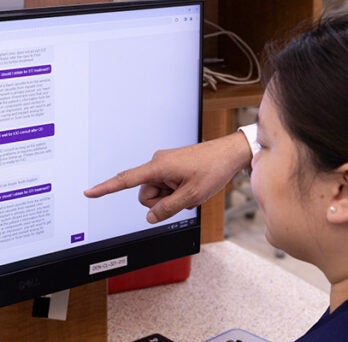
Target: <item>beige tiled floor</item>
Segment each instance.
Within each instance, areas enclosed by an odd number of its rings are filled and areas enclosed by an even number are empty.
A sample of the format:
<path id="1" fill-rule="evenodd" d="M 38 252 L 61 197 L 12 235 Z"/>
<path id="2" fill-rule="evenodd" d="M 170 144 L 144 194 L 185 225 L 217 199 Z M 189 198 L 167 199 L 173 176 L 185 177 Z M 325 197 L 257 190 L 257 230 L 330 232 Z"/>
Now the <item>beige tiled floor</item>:
<path id="1" fill-rule="evenodd" d="M 247 249 L 267 259 L 281 267 L 295 274 L 304 279 L 313 285 L 329 293 L 329 283 L 322 273 L 317 268 L 310 264 L 295 259 L 288 255 L 282 258 L 277 258 L 275 254 L 276 250 L 268 243 L 264 236 L 264 224 L 261 216 L 257 211 L 255 217 L 251 219 L 248 219 L 243 216 L 231 219 L 225 226 L 225 231 L 226 239 L 230 240 Z M 240 203 L 244 200 L 241 199 L 239 194 L 232 194 L 232 203 Z"/>

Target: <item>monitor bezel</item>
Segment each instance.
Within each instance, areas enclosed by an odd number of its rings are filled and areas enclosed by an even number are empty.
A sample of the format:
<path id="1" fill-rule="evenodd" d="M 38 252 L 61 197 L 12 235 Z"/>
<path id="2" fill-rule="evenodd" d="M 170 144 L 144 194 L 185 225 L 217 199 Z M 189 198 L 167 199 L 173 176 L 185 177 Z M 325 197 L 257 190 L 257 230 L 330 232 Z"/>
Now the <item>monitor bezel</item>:
<path id="1" fill-rule="evenodd" d="M 200 234 L 201 208 L 198 206 L 196 224 L 184 229 L 155 233 L 149 236 L 144 231 L 101 241 L 74 248 L 74 253 L 69 253 L 72 249 L 57 252 L 1 266 L 2 270 L 8 268 L 0 276 L 0 307 L 23 301 L 121 274 L 174 259 L 198 253 L 200 249 Z M 202 70 L 203 30 L 203 0 L 152 0 L 146 1 L 90 4 L 54 7 L 40 8 L 33 8 L 0 12 L 0 21 L 19 20 L 97 13 L 146 9 L 179 6 L 200 5 L 200 70 Z M 89 268 L 91 264 L 119 258 L 127 255 L 128 261 L 127 266 L 90 275 Z M 202 73 L 200 73 L 199 86 L 199 120 L 198 143 L 202 138 Z"/>

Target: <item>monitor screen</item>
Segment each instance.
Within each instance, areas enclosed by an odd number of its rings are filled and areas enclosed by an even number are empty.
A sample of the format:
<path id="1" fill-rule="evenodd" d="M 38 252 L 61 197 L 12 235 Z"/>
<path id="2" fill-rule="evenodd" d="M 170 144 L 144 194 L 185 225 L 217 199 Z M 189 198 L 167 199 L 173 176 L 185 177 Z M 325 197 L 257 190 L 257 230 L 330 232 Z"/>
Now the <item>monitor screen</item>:
<path id="1" fill-rule="evenodd" d="M 200 140 L 201 105 L 201 69 L 202 5 L 200 1 L 184 1 L 180 0 L 86 5 L 4 12 L 0 16 L 0 306 L 57 291 L 194 253 L 199 251 L 200 222 L 199 209 L 185 210 L 160 224 L 152 225 L 145 220 L 147 210 L 138 201 L 138 187 L 98 199 L 87 199 L 83 194 L 84 190 L 124 170 L 148 161 L 156 150 L 194 144 Z"/>

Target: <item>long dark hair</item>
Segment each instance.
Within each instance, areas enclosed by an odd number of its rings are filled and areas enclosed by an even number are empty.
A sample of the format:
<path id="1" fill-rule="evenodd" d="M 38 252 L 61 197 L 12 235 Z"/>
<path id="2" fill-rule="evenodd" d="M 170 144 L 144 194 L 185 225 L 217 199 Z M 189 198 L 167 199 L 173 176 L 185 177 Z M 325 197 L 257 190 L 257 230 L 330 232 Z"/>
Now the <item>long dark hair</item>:
<path id="1" fill-rule="evenodd" d="M 342 14 L 320 19 L 316 24 L 290 41 L 280 52 L 274 54 L 274 46 L 269 45 L 266 50 L 263 79 L 280 113 L 280 118 L 286 130 L 296 139 L 304 144 L 308 149 L 310 157 L 315 168 L 320 171 L 331 171 L 348 161 L 348 14 Z"/>

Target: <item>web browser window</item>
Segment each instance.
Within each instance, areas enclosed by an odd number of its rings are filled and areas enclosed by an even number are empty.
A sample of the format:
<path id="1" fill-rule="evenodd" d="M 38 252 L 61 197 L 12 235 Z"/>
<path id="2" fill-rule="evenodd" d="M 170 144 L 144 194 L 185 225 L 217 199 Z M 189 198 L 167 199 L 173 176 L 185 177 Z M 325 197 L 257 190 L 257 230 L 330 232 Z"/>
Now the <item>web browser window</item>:
<path id="1" fill-rule="evenodd" d="M 192 144 L 198 142 L 199 94 L 199 15 L 199 6 L 180 6 L 170 8 L 148 9 L 144 11 L 99 13 L 46 18 L 4 21 L 0 22 L 0 265 L 67 249 L 156 227 L 147 223 L 145 217 L 148 209 L 138 203 L 136 188 L 92 200 L 83 196 L 84 190 L 124 170 L 148 161 L 156 150 Z M 184 211 L 159 225 L 158 229 L 180 229 L 194 223 L 197 217 L 197 209 Z"/>

